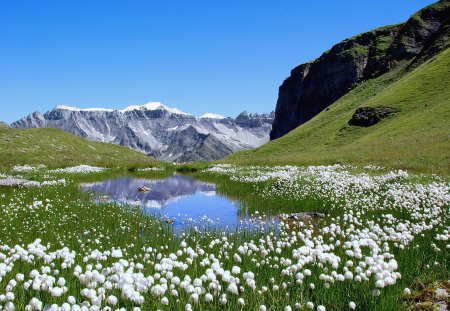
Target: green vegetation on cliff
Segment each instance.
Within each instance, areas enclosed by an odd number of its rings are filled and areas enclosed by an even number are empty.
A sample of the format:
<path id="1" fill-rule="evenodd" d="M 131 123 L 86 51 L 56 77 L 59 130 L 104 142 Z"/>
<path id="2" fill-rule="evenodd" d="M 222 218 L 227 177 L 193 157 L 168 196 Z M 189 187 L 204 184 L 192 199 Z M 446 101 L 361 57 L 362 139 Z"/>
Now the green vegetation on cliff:
<path id="1" fill-rule="evenodd" d="M 404 168 L 419 172 L 436 173 L 449 173 L 450 167 L 450 48 L 435 56 L 412 70 L 407 70 L 408 62 L 377 78 L 362 83 L 315 117 L 284 136 L 255 149 L 234 154 L 224 161 L 240 164 L 257 164 L 261 165 L 290 164 L 310 165 L 340 163 L 363 165 L 372 164 L 395 168 Z M 357 107 L 375 107 L 386 106 L 400 109 L 399 113 L 393 115 L 370 127 L 362 127 L 350 126 L 348 123 Z"/>
<path id="2" fill-rule="evenodd" d="M 0 126 L 0 167 L 2 170 L 9 169 L 12 165 L 33 164 L 44 164 L 50 167 L 60 167 L 84 164 L 103 166 L 122 166 L 145 165 L 155 165 L 161 163 L 141 153 L 124 147 L 106 143 L 94 142 L 81 138 L 63 131 L 51 128 L 27 129 L 12 129 L 4 126 Z"/>

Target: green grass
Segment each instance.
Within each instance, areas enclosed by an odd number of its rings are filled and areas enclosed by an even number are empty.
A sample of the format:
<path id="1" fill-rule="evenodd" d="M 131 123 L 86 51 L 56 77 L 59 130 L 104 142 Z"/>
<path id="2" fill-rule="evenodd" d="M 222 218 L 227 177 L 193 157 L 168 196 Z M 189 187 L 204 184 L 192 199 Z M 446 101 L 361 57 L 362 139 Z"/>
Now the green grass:
<path id="1" fill-rule="evenodd" d="M 369 46 L 364 46 L 357 43 L 354 43 L 350 49 L 347 49 L 338 54 L 344 57 L 349 56 L 353 57 L 353 58 L 367 55 L 369 52 Z"/>
<path id="2" fill-rule="evenodd" d="M 385 55 L 385 53 L 391 45 L 393 41 L 394 38 L 391 36 L 381 36 L 381 35 L 377 37 L 375 43 L 375 57 L 378 58 L 379 58 Z"/>
<path id="3" fill-rule="evenodd" d="M 50 167 L 63 167 L 83 164 L 112 167 L 119 166 L 152 166 L 161 165 L 161 162 L 151 158 L 142 153 L 124 147 L 106 143 L 94 142 L 87 140 L 57 129 L 50 128 L 28 129 L 13 129 L 4 127 L 0 127 L 0 169 L 7 170 L 15 165 L 32 164 L 44 164 Z"/>
<path id="4" fill-rule="evenodd" d="M 342 163 L 358 165 L 366 165 L 371 164 L 394 168 L 401 168 L 417 172 L 445 174 L 450 173 L 450 48 L 410 71 L 406 72 L 407 63 L 375 79 L 362 83 L 311 120 L 284 136 L 255 149 L 236 153 L 222 161 L 242 165 L 271 165 L 282 164 L 315 165 Z M 386 106 L 400 108 L 400 112 L 385 119 L 373 126 L 368 128 L 349 126 L 348 122 L 356 108 L 365 106 Z"/>

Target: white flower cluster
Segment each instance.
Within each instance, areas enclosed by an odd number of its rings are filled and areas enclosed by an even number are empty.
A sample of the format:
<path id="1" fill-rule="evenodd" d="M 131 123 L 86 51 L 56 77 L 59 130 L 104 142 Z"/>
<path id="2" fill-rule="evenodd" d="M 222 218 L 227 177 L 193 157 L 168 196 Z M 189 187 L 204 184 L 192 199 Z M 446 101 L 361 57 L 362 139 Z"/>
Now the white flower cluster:
<path id="1" fill-rule="evenodd" d="M 60 179 L 56 180 L 47 180 L 40 182 L 40 186 L 56 186 L 60 185 L 63 186 L 67 185 L 67 181 L 64 179 Z"/>
<path id="2" fill-rule="evenodd" d="M 32 172 L 37 172 L 41 170 L 46 169 L 46 166 L 42 164 L 34 166 L 30 165 L 17 165 L 12 168 L 12 171 L 21 173 Z"/>
<path id="3" fill-rule="evenodd" d="M 48 171 L 50 172 L 48 173 L 70 173 L 68 174 L 75 173 L 79 173 L 83 174 L 88 173 L 93 173 L 102 172 L 106 170 L 107 170 L 107 168 L 91 166 L 87 165 L 78 165 L 78 166 L 63 168 Z"/>
<path id="4" fill-rule="evenodd" d="M 148 167 L 146 168 L 141 168 L 136 171 L 138 171 L 142 172 L 151 171 L 163 171 L 167 169 L 164 167 Z"/>

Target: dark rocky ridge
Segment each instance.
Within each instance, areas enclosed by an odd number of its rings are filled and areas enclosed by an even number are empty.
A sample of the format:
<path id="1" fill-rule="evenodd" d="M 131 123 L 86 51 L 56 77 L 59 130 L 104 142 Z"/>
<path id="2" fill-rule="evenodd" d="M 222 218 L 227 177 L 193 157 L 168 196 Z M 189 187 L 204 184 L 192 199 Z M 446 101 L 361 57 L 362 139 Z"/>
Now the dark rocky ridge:
<path id="1" fill-rule="evenodd" d="M 340 42 L 314 61 L 300 65 L 292 70 L 290 75 L 279 88 L 279 95 L 276 107 L 274 123 L 270 135 L 271 140 L 281 137 L 312 118 L 348 92 L 360 82 L 380 75 L 388 71 L 404 61 L 416 58 L 426 58 L 439 52 L 449 46 L 449 31 L 450 1 L 446 0 L 438 2 L 423 9 L 412 16 L 407 22 L 397 25 L 384 27 L 358 35 Z"/>

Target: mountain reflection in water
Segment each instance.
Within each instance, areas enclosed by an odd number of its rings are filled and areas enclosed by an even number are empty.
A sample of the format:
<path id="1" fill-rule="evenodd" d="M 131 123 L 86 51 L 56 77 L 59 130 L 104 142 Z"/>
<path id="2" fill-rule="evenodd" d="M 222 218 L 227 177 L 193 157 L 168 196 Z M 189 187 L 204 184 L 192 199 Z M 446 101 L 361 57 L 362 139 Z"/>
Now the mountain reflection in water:
<path id="1" fill-rule="evenodd" d="M 226 227 L 233 230 L 239 225 L 238 203 L 216 193 L 216 186 L 211 183 L 202 182 L 186 176 L 178 175 L 174 175 L 164 179 L 155 180 L 129 177 L 125 177 L 81 185 L 82 191 L 92 192 L 94 196 L 94 200 L 100 202 L 116 202 L 122 204 L 140 205 L 147 213 L 167 219 L 174 220 L 174 226 L 179 228 L 184 227 L 187 223 L 203 225 L 210 225 L 216 227 Z M 145 187 L 150 190 L 147 192 L 139 192 L 138 187 Z"/>

